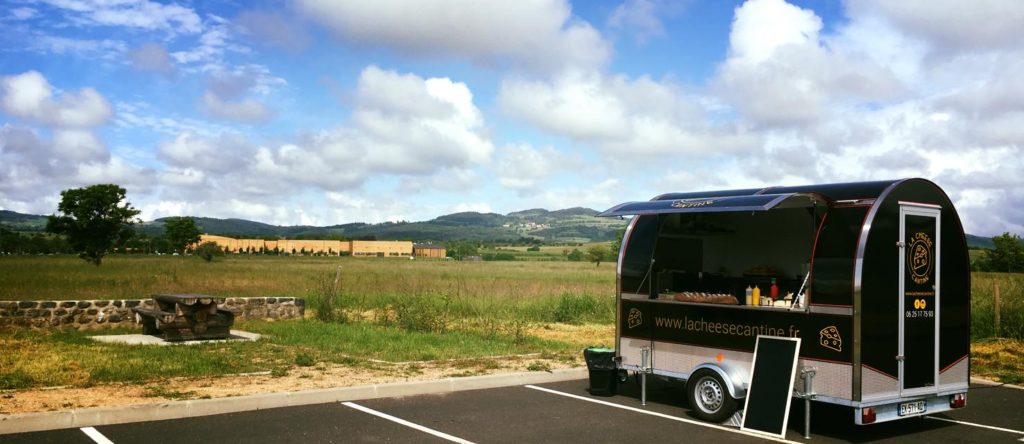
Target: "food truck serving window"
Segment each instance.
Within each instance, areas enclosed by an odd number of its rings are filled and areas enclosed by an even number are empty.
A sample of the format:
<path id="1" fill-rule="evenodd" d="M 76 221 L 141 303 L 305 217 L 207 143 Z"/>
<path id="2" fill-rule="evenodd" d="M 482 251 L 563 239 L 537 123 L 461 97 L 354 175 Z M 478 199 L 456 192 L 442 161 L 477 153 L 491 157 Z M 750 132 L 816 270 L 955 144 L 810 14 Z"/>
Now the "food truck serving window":
<path id="1" fill-rule="evenodd" d="M 827 199 L 812 193 L 782 194 L 722 197 L 626 203 L 612 208 L 601 215 L 639 214 L 627 244 L 622 263 L 620 285 L 623 294 L 683 302 L 789 307 L 803 285 L 808 272 L 815 234 L 827 206 Z M 772 296 L 774 286 L 776 299 L 764 305 L 760 299 L 747 298 L 747 287 L 766 297 Z"/>

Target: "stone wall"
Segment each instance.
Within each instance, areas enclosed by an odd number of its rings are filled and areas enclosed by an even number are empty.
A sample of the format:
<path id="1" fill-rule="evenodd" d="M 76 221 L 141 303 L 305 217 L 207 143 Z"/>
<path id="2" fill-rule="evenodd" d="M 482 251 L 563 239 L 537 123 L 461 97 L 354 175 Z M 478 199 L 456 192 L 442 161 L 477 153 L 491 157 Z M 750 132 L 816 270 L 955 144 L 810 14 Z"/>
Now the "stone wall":
<path id="1" fill-rule="evenodd" d="M 97 329 L 124 326 L 137 326 L 135 316 L 130 308 L 141 306 L 152 306 L 152 300 L 131 299 L 127 300 L 36 301 L 0 301 L 0 329 L 23 328 L 41 329 L 58 328 L 83 329 Z M 235 320 L 256 319 L 288 319 L 303 318 L 305 309 L 305 302 L 303 298 L 283 297 L 251 297 L 249 298 L 228 298 L 222 308 L 232 311 L 235 315 Z"/>

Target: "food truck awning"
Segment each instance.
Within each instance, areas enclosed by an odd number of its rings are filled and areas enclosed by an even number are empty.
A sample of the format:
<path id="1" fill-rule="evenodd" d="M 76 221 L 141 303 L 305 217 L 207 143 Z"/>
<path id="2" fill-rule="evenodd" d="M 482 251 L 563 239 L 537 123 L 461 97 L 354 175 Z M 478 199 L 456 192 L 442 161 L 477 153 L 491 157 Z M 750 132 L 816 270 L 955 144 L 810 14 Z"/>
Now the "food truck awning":
<path id="1" fill-rule="evenodd" d="M 765 211 L 773 209 L 810 207 L 817 205 L 824 205 L 829 203 L 828 199 L 818 193 L 787 193 L 783 194 L 768 194 L 716 197 L 697 197 L 693 198 L 632 202 L 623 203 L 596 215 L 600 217 L 608 217 L 630 215 L 645 215 L 704 212 L 732 212 Z"/>

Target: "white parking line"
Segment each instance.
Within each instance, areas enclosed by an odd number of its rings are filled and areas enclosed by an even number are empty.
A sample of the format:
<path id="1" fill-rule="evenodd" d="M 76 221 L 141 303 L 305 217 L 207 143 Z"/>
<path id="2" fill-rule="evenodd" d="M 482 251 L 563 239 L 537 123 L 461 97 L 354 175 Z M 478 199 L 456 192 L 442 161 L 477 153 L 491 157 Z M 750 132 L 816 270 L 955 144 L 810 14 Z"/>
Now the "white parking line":
<path id="1" fill-rule="evenodd" d="M 599 404 L 645 414 L 703 427 L 707 427 L 732 433 L 735 433 L 777 442 L 790 443 L 798 444 L 800 442 L 787 440 L 746 431 L 726 427 L 715 424 L 688 419 L 640 409 L 609 402 L 563 392 L 532 385 L 526 385 L 524 387 L 571 398 Z"/>
<path id="2" fill-rule="evenodd" d="M 96 443 L 99 444 L 115 444 L 107 438 L 93 427 L 86 427 L 79 429 L 84 433 Z"/>
<path id="3" fill-rule="evenodd" d="M 961 421 L 931 416 L 926 416 L 923 418 L 929 419 L 936 420 L 953 423 L 970 426 L 1005 432 L 1017 434 L 1024 435 L 1024 431 L 1004 428 L 1000 427 L 992 426 Z"/>
<path id="4" fill-rule="evenodd" d="M 347 406 L 381 418 L 389 420 L 397 423 L 453 442 L 463 444 L 474 444 L 473 442 L 466 440 L 438 431 L 383 413 L 351 402 L 343 402 L 342 404 Z"/>

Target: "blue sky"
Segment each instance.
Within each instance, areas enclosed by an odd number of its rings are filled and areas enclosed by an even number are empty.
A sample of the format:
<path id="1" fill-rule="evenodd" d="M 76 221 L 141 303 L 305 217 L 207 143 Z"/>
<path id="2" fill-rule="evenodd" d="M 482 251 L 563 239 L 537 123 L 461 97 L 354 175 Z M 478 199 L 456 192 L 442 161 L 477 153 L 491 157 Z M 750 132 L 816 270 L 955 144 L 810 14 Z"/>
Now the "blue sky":
<path id="1" fill-rule="evenodd" d="M 532 208 L 605 207 L 669 192 L 918 177 L 936 180 L 952 197 L 969 233 L 1024 233 L 1024 45 L 1024 2 L 862 1 L 707 1 L 673 0 L 480 2 L 475 0 L 226 2 L 123 0 L 6 0 L 0 16 L 0 172 L 0 208 L 38 214 L 53 213 L 61 189 L 108 182 L 121 184 L 144 219 L 181 215 L 243 218 L 278 224 L 328 224 L 428 219 L 456 211 L 508 212 Z"/>

